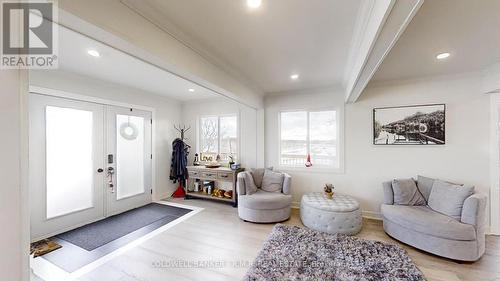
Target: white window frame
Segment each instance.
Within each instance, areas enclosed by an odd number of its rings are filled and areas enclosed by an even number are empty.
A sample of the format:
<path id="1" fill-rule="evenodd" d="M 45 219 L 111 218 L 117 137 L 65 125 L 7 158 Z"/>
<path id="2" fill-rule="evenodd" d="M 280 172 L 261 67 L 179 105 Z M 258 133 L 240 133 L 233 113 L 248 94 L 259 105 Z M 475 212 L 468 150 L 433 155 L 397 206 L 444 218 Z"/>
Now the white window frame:
<path id="1" fill-rule="evenodd" d="M 236 117 L 237 145 L 238 146 L 237 151 L 232 153 L 236 153 L 237 157 L 235 162 L 241 163 L 241 142 L 240 119 L 240 113 L 227 113 L 229 114 L 209 115 L 202 115 L 198 116 L 196 121 L 197 127 L 196 140 L 197 148 L 197 152 L 200 156 L 204 153 L 201 151 L 201 119 L 206 118 L 217 117 L 217 139 L 218 137 L 217 146 L 217 154 L 220 154 L 220 141 L 221 143 L 220 134 L 220 121 L 221 117 Z M 227 163 L 226 161 L 222 161 L 222 163 Z"/>
<path id="2" fill-rule="evenodd" d="M 337 107 L 322 107 L 320 108 L 301 108 L 280 110 L 277 117 L 278 121 L 278 152 L 277 159 L 280 170 L 287 171 L 304 171 L 324 173 L 336 173 L 340 174 L 344 172 L 344 113 L 343 108 Z M 282 150 L 281 127 L 281 119 L 282 113 L 301 112 L 307 112 L 307 134 L 306 138 L 307 144 L 307 151 L 310 152 L 310 127 L 309 120 L 311 112 L 332 111 L 335 111 L 336 119 L 336 132 L 337 136 L 336 140 L 337 166 L 320 166 L 314 165 L 310 167 L 287 165 L 283 165 L 281 161 Z"/>

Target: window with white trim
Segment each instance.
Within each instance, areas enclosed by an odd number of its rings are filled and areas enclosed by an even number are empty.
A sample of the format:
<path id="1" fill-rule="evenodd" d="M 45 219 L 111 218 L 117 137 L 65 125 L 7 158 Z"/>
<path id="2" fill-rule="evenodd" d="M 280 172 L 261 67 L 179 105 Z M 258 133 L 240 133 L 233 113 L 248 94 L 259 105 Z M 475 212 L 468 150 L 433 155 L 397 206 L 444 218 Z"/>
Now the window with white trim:
<path id="1" fill-rule="evenodd" d="M 280 166 L 293 168 L 304 167 L 339 168 L 338 121 L 336 110 L 324 110 L 322 111 L 288 111 L 280 113 Z"/>
<path id="2" fill-rule="evenodd" d="M 215 161 L 218 154 L 222 162 L 229 162 L 231 157 L 235 163 L 237 159 L 239 150 L 239 142 L 238 119 L 237 115 L 223 115 L 219 116 L 202 116 L 199 120 L 199 144 L 200 160 L 206 162 Z"/>

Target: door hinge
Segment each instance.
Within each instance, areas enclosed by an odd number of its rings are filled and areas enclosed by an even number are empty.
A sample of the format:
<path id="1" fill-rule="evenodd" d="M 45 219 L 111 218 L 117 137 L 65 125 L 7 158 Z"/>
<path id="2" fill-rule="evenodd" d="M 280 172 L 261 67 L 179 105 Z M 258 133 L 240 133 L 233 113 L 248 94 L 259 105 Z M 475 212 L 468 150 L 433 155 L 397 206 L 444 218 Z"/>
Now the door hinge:
<path id="1" fill-rule="evenodd" d="M 152 126 L 153 123 L 153 120 L 151 118 L 150 122 Z"/>
<path id="2" fill-rule="evenodd" d="M 150 191 L 151 195 L 152 193 L 152 188 Z"/>
<path id="3" fill-rule="evenodd" d="M 150 158 L 153 159 L 153 155 L 151 153 Z"/>

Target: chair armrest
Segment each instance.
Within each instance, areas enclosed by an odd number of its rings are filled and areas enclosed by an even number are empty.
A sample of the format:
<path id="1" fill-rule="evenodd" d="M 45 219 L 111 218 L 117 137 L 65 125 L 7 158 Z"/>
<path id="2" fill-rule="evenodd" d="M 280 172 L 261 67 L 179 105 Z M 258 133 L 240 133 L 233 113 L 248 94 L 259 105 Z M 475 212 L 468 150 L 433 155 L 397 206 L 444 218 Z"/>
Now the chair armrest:
<path id="1" fill-rule="evenodd" d="M 237 194 L 240 195 L 246 195 L 246 190 L 245 177 L 245 173 L 249 173 L 244 171 L 237 174 L 237 181 L 236 186 Z"/>
<path id="2" fill-rule="evenodd" d="M 464 204 L 462 209 L 461 220 L 462 223 L 473 225 L 477 228 L 484 227 L 486 220 L 486 212 L 487 198 L 485 195 L 476 193 L 472 195 L 465 199 Z"/>
<path id="3" fill-rule="evenodd" d="M 287 194 L 287 195 L 291 194 L 291 179 L 292 179 L 290 175 L 286 173 L 283 173 L 284 175 L 283 187 L 282 192 L 283 194 Z"/>
<path id="4" fill-rule="evenodd" d="M 384 200 L 384 204 L 391 205 L 395 204 L 394 203 L 394 195 L 392 185 L 392 181 L 387 181 L 389 182 L 383 182 L 383 188 Z"/>

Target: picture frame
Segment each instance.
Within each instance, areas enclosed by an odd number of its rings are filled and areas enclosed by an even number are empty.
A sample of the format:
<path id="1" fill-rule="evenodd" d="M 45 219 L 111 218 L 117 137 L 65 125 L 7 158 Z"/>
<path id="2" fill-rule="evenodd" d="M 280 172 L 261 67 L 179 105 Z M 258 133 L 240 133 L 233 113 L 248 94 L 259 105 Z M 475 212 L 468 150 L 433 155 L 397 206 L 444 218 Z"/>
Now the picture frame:
<path id="1" fill-rule="evenodd" d="M 422 105 L 413 105 L 373 108 L 373 145 L 388 145 L 392 146 L 405 145 L 446 145 L 446 104 L 426 104 Z"/>

